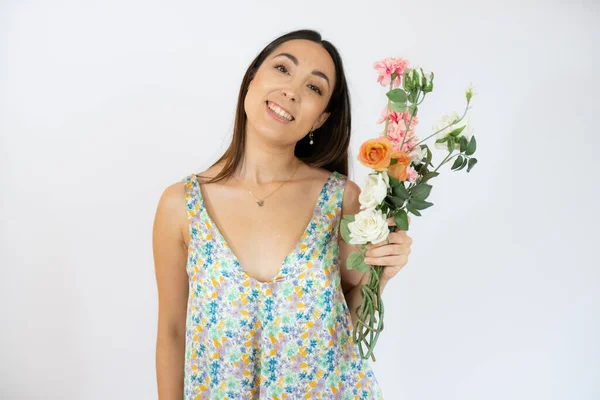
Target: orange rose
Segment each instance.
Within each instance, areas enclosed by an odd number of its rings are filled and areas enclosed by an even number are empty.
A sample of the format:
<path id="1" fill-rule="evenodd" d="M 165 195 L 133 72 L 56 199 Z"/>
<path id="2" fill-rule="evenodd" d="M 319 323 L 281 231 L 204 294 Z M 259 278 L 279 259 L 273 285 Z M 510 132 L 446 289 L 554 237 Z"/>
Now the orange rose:
<path id="1" fill-rule="evenodd" d="M 389 139 L 385 137 L 380 137 L 375 139 L 370 139 L 364 142 L 360 147 L 358 159 L 364 166 L 380 171 L 385 170 L 389 165 L 391 160 L 391 156 L 393 152 L 393 145 Z"/>
<path id="2" fill-rule="evenodd" d="M 406 153 L 402 151 L 392 152 L 391 158 L 396 159 L 397 163 L 389 166 L 387 170 L 388 175 L 392 176 L 401 181 L 405 181 L 407 177 L 406 169 L 410 165 L 411 161 L 410 156 Z"/>

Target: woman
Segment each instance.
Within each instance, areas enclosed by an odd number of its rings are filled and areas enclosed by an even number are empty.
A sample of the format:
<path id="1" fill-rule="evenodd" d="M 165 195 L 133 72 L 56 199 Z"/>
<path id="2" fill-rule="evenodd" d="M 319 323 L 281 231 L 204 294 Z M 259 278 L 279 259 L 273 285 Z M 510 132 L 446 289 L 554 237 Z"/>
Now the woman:
<path id="1" fill-rule="evenodd" d="M 357 344 L 351 340 L 356 309 L 361 303 L 359 285 L 367 282 L 368 275 L 344 268 L 347 255 L 359 249 L 346 244 L 339 233 L 340 216 L 360 212 L 359 187 L 347 178 L 350 135 L 350 102 L 341 59 L 335 47 L 311 30 L 300 30 L 281 36 L 268 45 L 250 65 L 241 84 L 232 143 L 223 156 L 202 174 L 191 174 L 166 189 L 160 199 L 154 223 L 153 244 L 159 303 L 156 367 L 160 400 L 205 398 L 254 399 L 308 398 L 371 399 L 383 397 L 367 360 L 360 359 Z M 403 232 L 391 232 L 389 243 L 376 244 L 367 251 L 374 265 L 385 265 L 382 286 L 406 263 L 412 240 Z"/>

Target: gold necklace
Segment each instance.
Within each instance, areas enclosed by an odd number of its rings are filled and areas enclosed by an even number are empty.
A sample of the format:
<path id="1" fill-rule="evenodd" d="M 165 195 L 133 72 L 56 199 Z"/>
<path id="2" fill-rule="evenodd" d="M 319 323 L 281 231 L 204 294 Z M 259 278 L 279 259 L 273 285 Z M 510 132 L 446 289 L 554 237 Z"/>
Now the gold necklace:
<path id="1" fill-rule="evenodd" d="M 261 208 L 264 204 L 264 200 L 268 197 L 270 196 L 278 190 L 286 183 L 290 180 L 292 179 L 300 165 L 300 163 L 299 162 L 296 168 L 288 180 L 284 181 L 280 186 L 268 195 L 262 199 L 260 199 L 253 194 L 241 181 L 234 176 L 235 179 L 258 201 L 256 202 Z"/>

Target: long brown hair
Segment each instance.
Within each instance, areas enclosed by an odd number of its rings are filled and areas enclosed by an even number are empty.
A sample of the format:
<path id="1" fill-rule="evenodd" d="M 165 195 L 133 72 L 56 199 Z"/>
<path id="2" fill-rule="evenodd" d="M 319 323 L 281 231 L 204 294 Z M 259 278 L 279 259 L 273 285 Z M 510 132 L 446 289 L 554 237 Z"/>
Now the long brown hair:
<path id="1" fill-rule="evenodd" d="M 246 143 L 246 124 L 247 118 L 244 108 L 244 100 L 248 91 L 248 87 L 256 72 L 263 62 L 280 44 L 293 39 L 304 39 L 319 43 L 328 51 L 334 63 L 336 78 L 332 95 L 324 112 L 332 112 L 323 125 L 313 132 L 314 138 L 314 144 L 310 146 L 308 134 L 296 143 L 294 155 L 311 167 L 320 167 L 348 175 L 348 151 L 350 140 L 351 127 L 350 100 L 342 60 L 336 48 L 328 41 L 321 39 L 321 35 L 317 31 L 305 29 L 293 31 L 276 38 L 263 49 L 250 64 L 243 78 L 239 92 L 232 140 L 227 150 L 211 167 L 225 160 L 224 168 L 214 177 L 205 183 L 217 182 L 231 176 L 242 162 Z"/>

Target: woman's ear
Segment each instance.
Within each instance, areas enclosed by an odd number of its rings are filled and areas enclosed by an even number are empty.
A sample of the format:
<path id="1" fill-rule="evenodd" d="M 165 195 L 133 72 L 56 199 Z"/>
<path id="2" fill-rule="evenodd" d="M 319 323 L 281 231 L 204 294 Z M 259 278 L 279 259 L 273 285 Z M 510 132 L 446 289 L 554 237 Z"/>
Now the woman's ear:
<path id="1" fill-rule="evenodd" d="M 313 128 L 313 130 L 316 130 L 322 126 L 330 115 L 332 113 L 328 112 L 325 112 L 321 114 L 317 120 L 317 122 Z"/>

